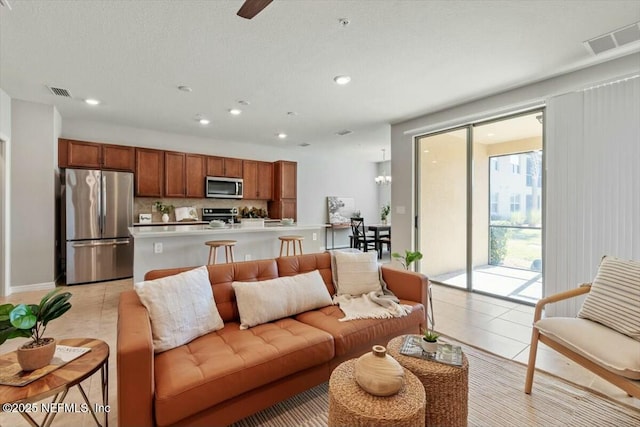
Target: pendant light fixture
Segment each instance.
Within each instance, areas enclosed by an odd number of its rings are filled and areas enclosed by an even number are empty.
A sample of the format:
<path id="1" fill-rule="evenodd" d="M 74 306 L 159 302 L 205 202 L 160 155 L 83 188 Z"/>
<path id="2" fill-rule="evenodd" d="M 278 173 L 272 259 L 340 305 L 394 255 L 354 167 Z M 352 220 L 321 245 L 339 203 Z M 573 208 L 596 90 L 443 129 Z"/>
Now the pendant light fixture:
<path id="1" fill-rule="evenodd" d="M 376 177 L 375 179 L 375 183 L 379 185 L 388 185 L 391 183 L 392 179 L 391 175 L 386 175 L 386 172 L 383 165 L 383 169 L 382 174 Z M 382 148 L 383 159 L 383 163 L 385 162 L 385 154 L 386 150 Z"/>

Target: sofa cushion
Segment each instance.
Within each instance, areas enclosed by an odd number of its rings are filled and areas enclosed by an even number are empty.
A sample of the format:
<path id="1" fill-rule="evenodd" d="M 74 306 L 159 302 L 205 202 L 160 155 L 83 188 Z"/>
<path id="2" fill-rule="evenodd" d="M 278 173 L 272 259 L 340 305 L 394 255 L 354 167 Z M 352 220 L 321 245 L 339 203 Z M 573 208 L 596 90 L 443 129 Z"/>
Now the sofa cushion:
<path id="1" fill-rule="evenodd" d="M 152 329 L 154 352 L 159 353 L 176 347 L 186 343 L 202 335 L 223 327 L 223 322 L 217 310 L 210 283 L 207 269 L 205 266 L 162 278 L 137 283 L 133 286 L 142 303 L 148 309 Z"/>
<path id="2" fill-rule="evenodd" d="M 608 256 L 604 256 L 602 260 L 590 291 L 586 298 L 577 317 L 593 320 L 640 341 L 640 262 L 623 260 Z"/>
<path id="3" fill-rule="evenodd" d="M 419 333 L 419 325 L 425 320 L 425 312 L 422 304 L 410 301 L 400 300 L 400 304 L 406 304 L 412 307 L 411 313 L 404 317 L 384 319 L 361 319 L 342 322 L 338 320 L 345 316 L 338 306 L 330 306 L 296 315 L 296 320 L 328 332 L 334 337 L 336 356 L 340 356 L 354 352 L 358 352 L 364 347 L 379 343 L 380 338 L 393 337 L 415 327 L 415 333 Z"/>
<path id="4" fill-rule="evenodd" d="M 318 271 L 314 270 L 308 273 L 257 282 L 233 282 L 232 286 L 235 292 L 241 323 L 240 329 L 244 329 L 273 320 L 291 316 L 299 313 L 332 304 L 331 297 Z"/>
<path id="5" fill-rule="evenodd" d="M 331 257 L 329 252 L 315 253 L 295 256 L 280 257 L 276 259 L 278 274 L 280 277 L 291 276 L 316 270 L 319 271 L 327 288 L 330 295 L 335 294 L 335 289 L 333 283 L 331 265 Z"/>
<path id="6" fill-rule="evenodd" d="M 553 317 L 539 320 L 534 325 L 542 334 L 612 372 L 630 379 L 640 380 L 640 342 L 600 324 L 586 319 L 574 318 Z"/>
<path id="7" fill-rule="evenodd" d="M 154 362 L 155 380 L 155 411 L 157 424 L 162 426 L 174 424 L 186 417 L 246 392 L 303 370 L 327 363 L 334 357 L 334 343 L 330 334 L 290 318 L 287 318 L 241 331 L 237 322 L 226 323 L 223 329 L 203 336 L 185 345 L 157 355 Z"/>
<path id="8" fill-rule="evenodd" d="M 338 251 L 333 252 L 335 263 L 333 270 L 334 280 L 337 290 L 337 295 L 347 295 L 358 296 L 372 292 L 382 291 L 380 282 L 378 261 L 376 252 L 362 252 L 354 253 Z"/>

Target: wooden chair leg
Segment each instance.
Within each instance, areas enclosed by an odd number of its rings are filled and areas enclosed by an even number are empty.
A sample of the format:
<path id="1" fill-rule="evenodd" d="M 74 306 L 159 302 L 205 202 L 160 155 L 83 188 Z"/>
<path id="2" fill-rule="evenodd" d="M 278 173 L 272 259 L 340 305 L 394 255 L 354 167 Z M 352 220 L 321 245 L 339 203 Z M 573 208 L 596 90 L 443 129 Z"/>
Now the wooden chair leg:
<path id="1" fill-rule="evenodd" d="M 213 251 L 213 258 L 212 262 L 209 262 L 212 264 L 216 264 L 217 262 L 217 247 L 212 247 Z"/>
<path id="2" fill-rule="evenodd" d="M 535 366 L 539 336 L 539 332 L 537 328 L 533 327 L 532 332 L 532 336 L 531 340 L 529 357 L 526 376 L 525 387 L 525 393 L 530 394 L 532 390 L 533 378 L 535 370 Z"/>
<path id="3" fill-rule="evenodd" d="M 233 246 L 229 246 L 229 250 L 230 258 L 232 263 L 235 262 L 234 257 L 234 248 Z"/>
<path id="4" fill-rule="evenodd" d="M 283 240 L 281 240 L 280 251 L 280 256 L 283 256 L 284 245 L 285 241 Z"/>

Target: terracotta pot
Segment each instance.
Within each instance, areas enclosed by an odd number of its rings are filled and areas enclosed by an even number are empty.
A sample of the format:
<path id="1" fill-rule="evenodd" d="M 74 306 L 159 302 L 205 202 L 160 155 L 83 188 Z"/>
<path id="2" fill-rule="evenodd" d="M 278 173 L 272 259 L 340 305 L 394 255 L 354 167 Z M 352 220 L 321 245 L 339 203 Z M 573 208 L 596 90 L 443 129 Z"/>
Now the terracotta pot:
<path id="1" fill-rule="evenodd" d="M 25 348 L 22 346 L 17 349 L 17 359 L 23 371 L 32 371 L 47 366 L 51 361 L 56 349 L 56 340 L 52 338 L 44 338 L 44 340 L 51 340 L 46 344 L 38 347 L 30 348 Z"/>
<path id="2" fill-rule="evenodd" d="M 423 337 L 421 340 L 421 345 L 424 351 L 428 353 L 436 353 L 437 351 L 438 345 L 437 341 L 435 342 L 426 341 Z"/>
<path id="3" fill-rule="evenodd" d="M 400 364 L 392 357 L 386 354 L 386 348 L 380 345 L 375 345 L 372 352 L 363 355 L 357 359 L 355 366 L 355 372 L 356 382 L 366 391 L 371 394 L 378 396 L 389 396 L 395 394 L 400 391 L 404 384 L 404 370 Z"/>

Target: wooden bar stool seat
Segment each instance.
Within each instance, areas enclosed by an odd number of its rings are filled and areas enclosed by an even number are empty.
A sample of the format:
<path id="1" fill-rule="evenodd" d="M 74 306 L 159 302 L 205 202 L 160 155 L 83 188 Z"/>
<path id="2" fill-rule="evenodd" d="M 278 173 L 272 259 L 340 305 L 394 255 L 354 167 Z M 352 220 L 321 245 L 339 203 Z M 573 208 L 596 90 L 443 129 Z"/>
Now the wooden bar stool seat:
<path id="1" fill-rule="evenodd" d="M 279 240 L 281 241 L 280 248 L 280 256 L 283 256 L 285 241 L 286 243 L 286 255 L 289 256 L 290 254 L 290 244 L 293 243 L 293 255 L 297 255 L 297 248 L 299 248 L 300 255 L 304 254 L 303 253 L 302 241 L 304 240 L 304 236 L 294 235 L 289 235 L 287 236 L 279 236 Z M 296 248 L 296 242 L 299 245 Z"/>
<path id="2" fill-rule="evenodd" d="M 217 260 L 217 249 L 220 247 L 224 247 L 225 251 L 225 263 L 234 262 L 233 248 L 237 242 L 236 240 L 211 240 L 204 243 L 210 248 L 208 260 L 208 264 L 216 264 Z"/>

